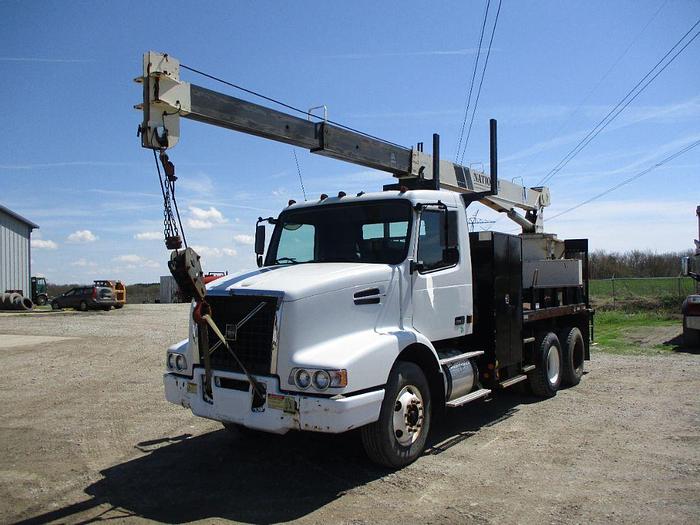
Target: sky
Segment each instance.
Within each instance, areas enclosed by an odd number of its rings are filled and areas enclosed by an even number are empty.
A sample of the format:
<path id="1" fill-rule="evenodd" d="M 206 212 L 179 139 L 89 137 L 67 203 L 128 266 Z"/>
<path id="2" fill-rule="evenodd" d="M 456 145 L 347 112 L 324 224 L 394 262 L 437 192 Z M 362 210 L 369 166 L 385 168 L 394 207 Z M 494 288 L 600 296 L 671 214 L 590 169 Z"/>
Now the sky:
<path id="1" fill-rule="evenodd" d="M 455 158 L 486 1 L 424 2 L 274 2 L 24 1 L 0 0 L 0 92 L 3 102 L 0 130 L 0 203 L 40 225 L 32 237 L 32 271 L 56 283 L 89 282 L 97 278 L 118 278 L 128 283 L 156 281 L 167 272 L 168 253 L 163 242 L 162 202 L 151 151 L 142 148 L 135 132 L 142 115 L 132 107 L 141 101 L 141 88 L 132 80 L 141 74 L 143 51 L 165 51 L 182 63 L 305 109 L 325 103 L 331 119 L 408 147 L 422 140 L 428 151 L 433 132 L 441 135 L 442 158 Z M 464 162 L 488 171 L 488 118 L 498 119 L 499 177 L 535 186 L 700 18 L 699 0 L 571 1 L 503 1 Z M 700 146 L 606 196 L 552 220 L 547 220 L 650 166 L 700 138 L 700 41 L 698 37 L 589 145 L 549 181 L 553 204 L 545 210 L 545 230 L 564 238 L 589 238 L 591 249 L 673 251 L 690 249 L 697 234 L 695 208 L 700 202 Z M 309 200 L 323 193 L 377 191 L 393 178 L 388 174 L 329 159 L 286 145 L 182 119 L 180 143 L 168 153 L 176 166 L 178 198 L 188 242 L 202 254 L 205 271 L 237 271 L 255 266 L 252 243 L 256 217 L 276 215 L 289 199 L 303 200 L 294 151 Z M 262 101 L 184 70 L 181 79 L 255 102 Z M 481 227 L 512 232 L 515 224 L 480 206 L 478 217 L 497 221 Z M 488 43 L 498 1 L 492 0 L 484 44 Z"/>

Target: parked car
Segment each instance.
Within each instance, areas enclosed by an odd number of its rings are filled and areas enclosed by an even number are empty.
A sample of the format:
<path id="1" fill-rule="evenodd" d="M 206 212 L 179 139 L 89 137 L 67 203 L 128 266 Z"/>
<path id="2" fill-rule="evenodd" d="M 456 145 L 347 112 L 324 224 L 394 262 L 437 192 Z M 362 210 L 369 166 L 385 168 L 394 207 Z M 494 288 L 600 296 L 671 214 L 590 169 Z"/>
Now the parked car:
<path id="1" fill-rule="evenodd" d="M 116 306 L 121 304 L 115 299 L 112 287 L 102 286 L 88 286 L 84 287 L 76 287 L 52 299 L 51 303 L 52 309 L 69 308 L 74 308 L 84 312 L 90 309 L 102 309 L 107 311 Z"/>

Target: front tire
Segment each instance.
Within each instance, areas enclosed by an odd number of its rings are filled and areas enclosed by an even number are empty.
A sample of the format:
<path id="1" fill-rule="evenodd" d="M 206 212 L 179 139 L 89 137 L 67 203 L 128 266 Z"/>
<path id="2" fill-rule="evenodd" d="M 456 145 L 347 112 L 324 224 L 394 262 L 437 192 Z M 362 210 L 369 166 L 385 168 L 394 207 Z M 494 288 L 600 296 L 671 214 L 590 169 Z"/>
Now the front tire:
<path id="1" fill-rule="evenodd" d="M 47 297 L 43 295 L 39 295 L 36 299 L 36 304 L 39 306 L 43 306 L 47 304 L 48 298 Z"/>
<path id="2" fill-rule="evenodd" d="M 381 465 L 395 469 L 401 468 L 415 461 L 423 453 L 430 428 L 432 408 L 429 384 L 421 368 L 414 363 L 399 361 L 394 365 L 388 381 L 378 421 L 361 428 L 362 443 L 367 454 L 372 461 Z"/>
<path id="3" fill-rule="evenodd" d="M 59 310 L 60 308 L 60 306 L 58 302 L 56 301 L 52 301 L 51 306 L 52 309 L 55 310 Z"/>
<path id="4" fill-rule="evenodd" d="M 88 306 L 86 302 L 87 301 L 81 301 L 79 305 L 79 310 L 83 312 L 85 312 L 88 310 Z"/>
<path id="5" fill-rule="evenodd" d="M 529 381 L 531 389 L 534 395 L 546 398 L 553 397 L 560 388 L 562 376 L 561 370 L 562 356 L 561 346 L 558 338 L 554 333 L 548 332 L 541 338 L 535 354 L 535 362 L 536 368 L 533 372 L 529 374 Z"/>

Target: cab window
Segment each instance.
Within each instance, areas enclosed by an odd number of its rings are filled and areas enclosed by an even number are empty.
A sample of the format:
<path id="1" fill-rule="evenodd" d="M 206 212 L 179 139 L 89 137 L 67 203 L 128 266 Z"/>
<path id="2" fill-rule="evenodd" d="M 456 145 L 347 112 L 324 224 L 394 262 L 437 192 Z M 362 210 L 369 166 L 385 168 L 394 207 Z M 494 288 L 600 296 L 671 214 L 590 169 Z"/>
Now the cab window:
<path id="1" fill-rule="evenodd" d="M 417 257 L 417 261 L 422 263 L 423 267 L 423 271 L 431 271 L 446 267 L 455 265 L 458 260 L 458 254 L 456 246 L 448 246 L 446 226 L 446 212 L 443 210 L 433 210 L 427 209 L 422 211 L 420 219 Z M 456 218 L 456 212 L 449 217 L 453 222 Z M 452 229 L 457 226 L 451 224 Z M 455 241 L 451 242 L 456 245 Z"/>

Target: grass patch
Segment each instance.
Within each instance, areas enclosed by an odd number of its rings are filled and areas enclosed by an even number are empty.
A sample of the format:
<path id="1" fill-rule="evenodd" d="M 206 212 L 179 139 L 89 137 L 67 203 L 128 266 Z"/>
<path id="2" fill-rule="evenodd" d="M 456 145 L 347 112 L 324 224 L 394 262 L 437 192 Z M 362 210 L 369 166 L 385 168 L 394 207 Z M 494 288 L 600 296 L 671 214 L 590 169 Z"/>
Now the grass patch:
<path id="1" fill-rule="evenodd" d="M 674 345 L 667 342 L 681 331 L 681 322 L 679 317 L 663 313 L 644 312 L 630 313 L 618 311 L 604 311 L 595 314 L 595 340 L 598 344 L 592 349 L 614 354 L 635 355 L 667 354 L 673 351 Z"/>

